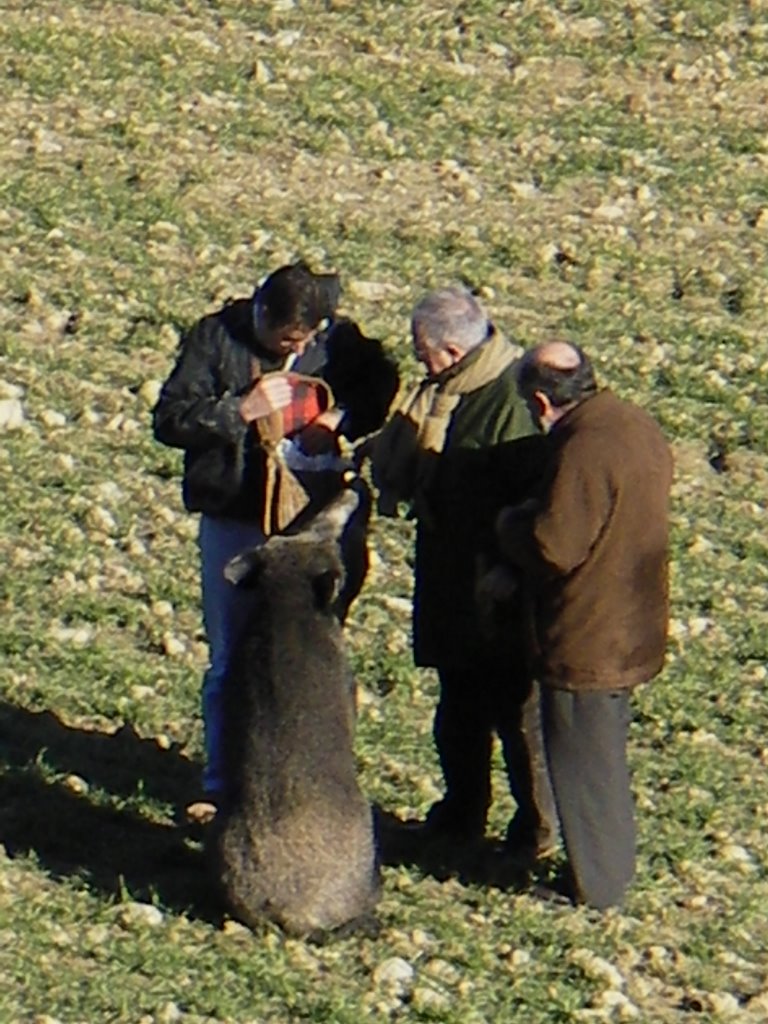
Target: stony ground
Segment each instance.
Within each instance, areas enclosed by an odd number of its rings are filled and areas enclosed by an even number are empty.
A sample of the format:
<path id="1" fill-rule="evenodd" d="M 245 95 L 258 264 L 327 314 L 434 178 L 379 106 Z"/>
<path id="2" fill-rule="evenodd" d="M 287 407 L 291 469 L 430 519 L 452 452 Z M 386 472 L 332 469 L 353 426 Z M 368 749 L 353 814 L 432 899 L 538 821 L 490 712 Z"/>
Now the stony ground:
<path id="1" fill-rule="evenodd" d="M 382 3 L 207 0 L 28 4 L 6 0 L 0 31 L 5 80 L 0 185 L 0 458 L 4 487 L 0 537 L 2 622 L 0 808 L 0 1018 L 9 1021 L 264 1022 L 402 1020 L 493 1024 L 517 1016 L 533 1024 L 590 1019 L 656 1021 L 768 1020 L 766 608 L 766 454 L 768 167 L 768 3 L 708 0 L 686 5 L 640 0 L 618 5 L 550 0 Z M 565 333 L 593 352 L 603 380 L 656 414 L 675 449 L 672 626 L 667 670 L 637 697 L 631 749 L 641 828 L 639 877 L 625 910 L 604 916 L 538 905 L 513 880 L 488 874 L 486 850 L 445 863 L 385 865 L 380 934 L 318 947 L 246 930 L 223 917 L 210 892 L 200 842 L 178 825 L 178 810 L 197 781 L 201 746 L 196 694 L 207 655 L 198 613 L 195 523 L 180 510 L 178 455 L 151 442 L 148 413 L 185 325 L 231 296 L 247 294 L 265 271 L 299 255 L 344 277 L 344 308 L 400 357 L 406 378 L 416 371 L 406 343 L 409 309 L 423 290 L 459 279 L 477 288 L 499 326 L 525 343 Z M 416 817 L 440 791 L 430 735 L 435 679 L 411 667 L 408 650 L 411 525 L 399 521 L 373 526 L 373 573 L 349 623 L 349 647 L 360 685 L 359 762 L 365 791 L 389 813 Z M 497 760 L 492 831 L 500 835 L 512 809 Z"/>

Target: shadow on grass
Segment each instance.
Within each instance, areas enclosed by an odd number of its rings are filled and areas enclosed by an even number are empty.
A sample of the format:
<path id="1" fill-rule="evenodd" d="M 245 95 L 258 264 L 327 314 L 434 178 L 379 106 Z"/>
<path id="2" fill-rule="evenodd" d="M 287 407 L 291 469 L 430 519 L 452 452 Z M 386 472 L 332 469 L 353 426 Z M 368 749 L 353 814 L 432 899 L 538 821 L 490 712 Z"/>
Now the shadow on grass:
<path id="1" fill-rule="evenodd" d="M 377 806 L 375 814 L 377 841 L 382 864 L 386 866 L 411 866 L 441 882 L 456 878 L 461 884 L 497 888 L 510 892 L 525 892 L 537 881 L 548 873 L 549 867 L 546 863 L 532 864 L 524 859 L 516 860 L 500 842 L 489 838 L 461 841 L 442 839 L 427 839 L 414 827 L 414 823 L 405 821 Z"/>
<path id="2" fill-rule="evenodd" d="M 156 900 L 166 908 L 217 922 L 221 917 L 200 844 L 187 830 L 167 821 L 154 821 L 139 812 L 138 803 L 148 798 L 180 807 L 187 802 L 197 783 L 200 769 L 176 748 L 162 749 L 154 740 L 141 738 L 130 726 L 111 733 L 68 726 L 50 712 L 35 712 L 0 702 L 0 735 L 2 739 L 0 786 L 0 840 L 10 856 L 32 855 L 52 877 L 78 879 L 112 897 L 128 893 L 132 899 Z M 88 782 L 88 792 L 76 793 L 64 780 L 73 774 Z"/>
<path id="3" fill-rule="evenodd" d="M 112 733 L 67 725 L 51 712 L 34 712 L 0 701 L 0 841 L 10 856 L 31 856 L 54 878 L 78 880 L 106 895 L 158 902 L 161 907 L 219 925 L 224 912 L 199 837 L 169 819 L 153 820 L 139 809 L 148 800 L 183 808 L 198 784 L 199 768 L 175 747 L 164 749 L 127 726 Z M 408 865 L 440 881 L 455 878 L 463 884 L 497 887 L 509 891 L 526 891 L 533 881 L 530 866 L 515 863 L 490 839 L 461 844 L 425 841 L 410 824 L 381 809 L 375 808 L 376 832 L 383 865 Z M 87 783 L 88 789 L 80 794 L 69 785 L 66 777 L 75 775 Z"/>

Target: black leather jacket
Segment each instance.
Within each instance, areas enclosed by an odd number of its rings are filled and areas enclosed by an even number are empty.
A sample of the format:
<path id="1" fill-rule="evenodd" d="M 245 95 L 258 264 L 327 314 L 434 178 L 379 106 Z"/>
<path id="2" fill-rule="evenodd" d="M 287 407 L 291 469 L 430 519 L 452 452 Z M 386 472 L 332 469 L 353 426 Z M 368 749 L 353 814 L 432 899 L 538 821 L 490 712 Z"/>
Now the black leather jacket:
<path id="1" fill-rule="evenodd" d="M 255 356 L 264 371 L 277 370 L 284 359 L 258 347 L 254 331 L 252 299 L 239 299 L 200 321 L 183 338 L 176 363 L 153 410 L 153 433 L 158 442 L 184 450 L 183 502 L 188 511 L 248 521 L 261 521 L 265 494 L 265 457 L 254 430 L 248 427 L 239 414 L 240 399 L 252 386 L 252 364 Z M 338 403 L 346 410 L 341 431 L 350 441 L 380 428 L 399 383 L 397 367 L 384 353 L 380 342 L 364 338 L 352 321 L 340 321 L 314 340 L 293 368 L 302 373 L 327 379 Z"/>

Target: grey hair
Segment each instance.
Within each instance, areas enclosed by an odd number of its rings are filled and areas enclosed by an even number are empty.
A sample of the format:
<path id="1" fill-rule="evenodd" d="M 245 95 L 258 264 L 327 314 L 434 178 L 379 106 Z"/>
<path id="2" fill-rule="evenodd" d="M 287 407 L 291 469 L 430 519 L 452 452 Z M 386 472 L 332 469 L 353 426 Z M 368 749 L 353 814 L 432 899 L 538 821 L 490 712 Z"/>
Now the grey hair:
<path id="1" fill-rule="evenodd" d="M 488 338 L 490 325 L 484 309 L 471 293 L 463 287 L 451 286 L 428 293 L 415 307 L 412 316 L 412 328 L 421 331 L 433 346 L 440 349 L 452 343 L 467 353 Z"/>

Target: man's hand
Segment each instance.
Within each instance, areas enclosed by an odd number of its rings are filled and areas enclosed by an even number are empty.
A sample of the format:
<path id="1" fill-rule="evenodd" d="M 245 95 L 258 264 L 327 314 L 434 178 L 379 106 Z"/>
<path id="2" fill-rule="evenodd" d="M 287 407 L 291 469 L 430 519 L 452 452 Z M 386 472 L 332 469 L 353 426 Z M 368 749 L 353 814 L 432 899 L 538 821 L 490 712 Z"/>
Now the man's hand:
<path id="1" fill-rule="evenodd" d="M 242 419 L 248 424 L 290 404 L 292 397 L 291 385 L 286 375 L 282 374 L 269 374 L 259 379 L 252 388 L 241 400 L 239 409 Z"/>

